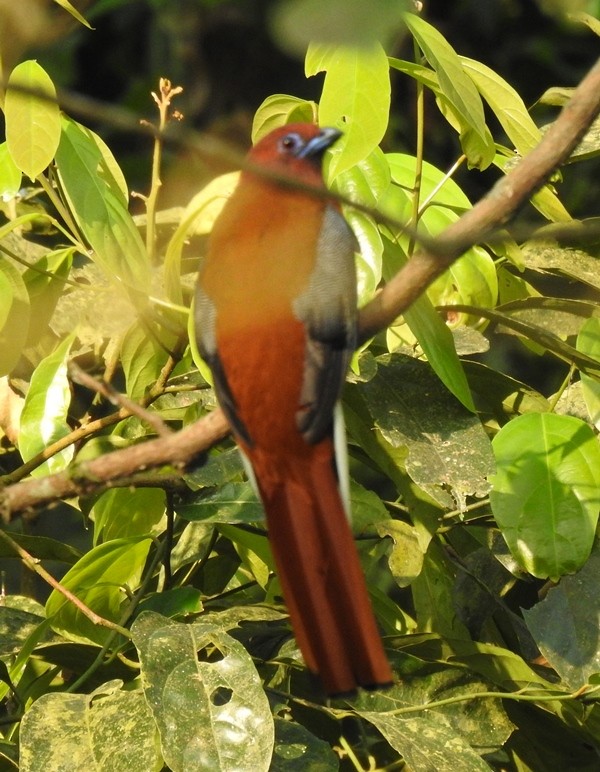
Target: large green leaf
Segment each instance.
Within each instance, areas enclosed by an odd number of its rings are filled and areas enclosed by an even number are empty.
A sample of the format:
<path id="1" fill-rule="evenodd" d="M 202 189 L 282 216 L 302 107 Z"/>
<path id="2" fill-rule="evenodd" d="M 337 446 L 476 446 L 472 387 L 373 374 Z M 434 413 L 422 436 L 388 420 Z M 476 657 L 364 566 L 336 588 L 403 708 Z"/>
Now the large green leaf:
<path id="1" fill-rule="evenodd" d="M 30 301 L 25 283 L 21 274 L 9 259 L 0 254 L 0 376 L 10 373 L 22 355 L 27 339 L 30 322 L 31 310 Z"/>
<path id="2" fill-rule="evenodd" d="M 33 373 L 21 415 L 18 447 L 24 461 L 28 461 L 41 452 L 48 446 L 69 434 L 71 430 L 67 420 L 71 398 L 71 393 L 67 375 L 67 367 L 71 346 L 75 338 L 75 333 L 71 333 L 52 353 L 42 360 Z M 74 449 L 71 445 L 52 456 L 32 472 L 32 476 L 42 476 L 63 470 L 73 457 Z"/>
<path id="3" fill-rule="evenodd" d="M 160 732 L 163 755 L 168 766 L 175 772 L 186 772 L 193 769 L 230 771 L 245 769 L 269 771 L 274 741 L 274 728 L 269 704 L 252 659 L 241 644 L 216 625 L 199 622 L 194 624 L 179 624 L 149 611 L 139 616 L 132 628 L 133 639 L 139 653 L 146 698 Z"/>
<path id="4" fill-rule="evenodd" d="M 123 770 L 130 772 L 157 772 L 164 767 L 158 746 L 156 727 L 141 690 L 122 691 L 120 681 L 106 683 L 89 694 L 46 693 L 34 703 L 23 717 L 20 733 L 20 769 L 30 772 L 85 770 L 100 772 Z"/>
<path id="5" fill-rule="evenodd" d="M 138 585 L 152 540 L 146 537 L 130 537 L 114 540 L 95 547 L 85 554 L 64 576 L 61 583 L 97 614 L 115 623 L 119 622 L 126 597 L 123 589 L 125 585 L 132 589 Z M 60 592 L 53 590 L 46 604 L 46 612 L 55 630 L 68 638 L 79 642 L 104 644 L 112 633 L 108 628 L 96 625 L 87 617 Z"/>
<path id="6" fill-rule="evenodd" d="M 307 77 L 323 71 L 327 72 L 319 105 L 319 124 L 340 127 L 344 132 L 344 138 L 330 150 L 330 161 L 326 169 L 326 177 L 330 185 L 334 178 L 368 156 L 380 144 L 387 127 L 391 94 L 388 61 L 383 49 L 379 43 L 363 48 L 347 48 L 339 46 L 311 44 L 307 53 L 305 68 Z"/>
<path id="7" fill-rule="evenodd" d="M 127 208 L 121 176 L 115 173 L 116 163 L 107 162 L 107 148 L 94 133 L 73 121 L 63 117 L 60 142 L 56 155 L 57 169 L 61 185 L 80 228 L 93 249 L 93 257 L 109 277 L 118 279 L 137 295 L 147 295 L 150 285 L 150 266 L 142 239 Z"/>
<path id="8" fill-rule="evenodd" d="M 6 140 L 11 157 L 18 168 L 33 180 L 52 162 L 58 146 L 60 137 L 60 113 L 56 98 L 56 91 L 50 78 L 41 66 L 34 60 L 29 60 L 17 65 L 10 75 L 5 102 Z M 29 92 L 19 91 L 12 87 L 17 86 Z M 46 99 L 35 95 L 35 91 L 42 94 Z"/>
<path id="9" fill-rule="evenodd" d="M 592 428 L 575 417 L 544 413 L 523 415 L 512 420 L 494 437 L 493 446 L 498 471 L 490 479 L 492 486 L 490 501 L 494 515 L 511 552 L 523 567 L 535 576 L 556 578 L 580 569 L 591 552 L 600 505 L 600 449 Z"/>
<path id="10" fill-rule="evenodd" d="M 600 630 L 600 551 L 597 543 L 586 563 L 576 575 L 564 577 L 556 587 L 550 589 L 544 599 L 530 609 L 523 611 L 525 621 L 543 655 L 570 688 L 577 689 L 589 682 L 591 674 L 600 672 L 600 651 L 598 645 Z"/>
<path id="11" fill-rule="evenodd" d="M 366 383 L 357 384 L 358 389 L 365 399 L 376 427 L 394 448 L 407 447 L 406 470 L 415 482 L 444 504 L 454 501 L 454 506 L 463 507 L 467 495 L 485 495 L 489 487 L 485 477 L 493 471 L 493 459 L 490 443 L 477 417 L 468 411 L 449 393 L 435 376 L 428 364 L 407 356 L 396 354 L 385 360 L 378 360 L 379 365 L 376 376 Z"/>
<path id="12" fill-rule="evenodd" d="M 494 141 L 487 127 L 481 98 L 475 85 L 467 73 L 458 55 L 442 34 L 422 18 L 414 14 L 405 14 L 405 20 L 408 27 L 428 61 L 437 74 L 440 89 L 454 112 L 459 118 L 461 125 L 461 139 L 470 164 L 481 169 L 486 168 L 493 160 L 495 153 Z"/>

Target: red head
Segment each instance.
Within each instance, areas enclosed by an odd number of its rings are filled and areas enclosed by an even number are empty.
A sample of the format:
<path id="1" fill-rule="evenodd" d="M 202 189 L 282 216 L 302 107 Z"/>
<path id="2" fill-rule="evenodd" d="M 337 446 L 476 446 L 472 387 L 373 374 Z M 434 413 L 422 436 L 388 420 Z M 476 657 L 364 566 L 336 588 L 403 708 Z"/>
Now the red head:
<path id="1" fill-rule="evenodd" d="M 314 124 L 304 123 L 297 123 L 280 127 L 274 130 L 260 140 L 249 153 L 248 158 L 251 162 L 287 174 L 301 177 L 306 181 L 321 181 L 321 162 L 324 152 L 340 138 L 341 132 L 334 128 L 320 128 Z"/>

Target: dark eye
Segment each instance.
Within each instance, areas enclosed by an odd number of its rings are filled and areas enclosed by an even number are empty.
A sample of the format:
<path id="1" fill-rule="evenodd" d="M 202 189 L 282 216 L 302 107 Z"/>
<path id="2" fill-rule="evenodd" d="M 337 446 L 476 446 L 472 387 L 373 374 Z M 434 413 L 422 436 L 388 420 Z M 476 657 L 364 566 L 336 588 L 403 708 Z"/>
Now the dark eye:
<path id="1" fill-rule="evenodd" d="M 302 145 L 302 140 L 298 134 L 294 133 L 290 133 L 282 138 L 280 141 L 280 148 L 283 152 L 292 154 L 300 149 Z"/>

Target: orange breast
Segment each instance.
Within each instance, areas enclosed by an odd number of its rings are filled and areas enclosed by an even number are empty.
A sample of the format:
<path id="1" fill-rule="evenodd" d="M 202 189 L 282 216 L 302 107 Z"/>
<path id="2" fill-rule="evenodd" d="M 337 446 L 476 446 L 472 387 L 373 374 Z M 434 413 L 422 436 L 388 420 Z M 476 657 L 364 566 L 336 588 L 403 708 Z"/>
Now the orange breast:
<path id="1" fill-rule="evenodd" d="M 202 278 L 203 287 L 213 303 L 216 311 L 216 339 L 219 357 L 240 416 L 256 446 L 280 452 L 283 445 L 300 452 L 305 444 L 296 428 L 296 413 L 299 407 L 304 365 L 306 334 L 303 323 L 294 315 L 293 302 L 305 289 L 315 264 L 316 248 L 322 220 L 323 202 L 257 182 L 238 190 L 228 203 L 213 232 Z"/>

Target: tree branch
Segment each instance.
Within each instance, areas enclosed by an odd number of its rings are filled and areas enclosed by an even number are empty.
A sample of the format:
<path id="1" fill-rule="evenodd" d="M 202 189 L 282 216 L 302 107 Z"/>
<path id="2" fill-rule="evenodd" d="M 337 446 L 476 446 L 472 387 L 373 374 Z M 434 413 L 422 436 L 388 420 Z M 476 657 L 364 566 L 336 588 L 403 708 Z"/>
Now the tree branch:
<path id="1" fill-rule="evenodd" d="M 491 189 L 488 194 L 436 239 L 434 248 L 421 249 L 409 262 L 359 314 L 359 337 L 363 341 L 393 322 L 451 263 L 472 246 L 483 241 L 495 230 L 506 223 L 510 218 L 548 178 L 570 154 L 600 111 L 600 59 L 577 87 L 571 99 L 537 147 Z M 180 469 L 193 462 L 199 454 L 228 434 L 229 428 L 221 410 L 216 410 L 203 419 L 177 433 L 110 453 L 93 460 L 74 464 L 65 472 L 38 479 L 28 479 L 6 487 L 3 492 L 0 513 L 5 522 L 30 509 L 67 497 L 85 494 L 124 484 L 131 485 L 137 473 L 146 469 L 172 465 Z"/>

